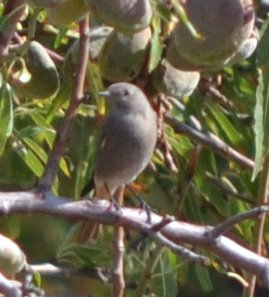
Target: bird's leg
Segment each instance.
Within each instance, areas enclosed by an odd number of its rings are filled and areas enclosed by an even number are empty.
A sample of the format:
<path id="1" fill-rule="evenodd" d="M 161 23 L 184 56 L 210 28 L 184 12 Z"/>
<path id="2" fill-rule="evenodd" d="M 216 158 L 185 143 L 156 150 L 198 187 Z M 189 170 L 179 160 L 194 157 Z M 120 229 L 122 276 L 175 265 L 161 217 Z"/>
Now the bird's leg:
<path id="1" fill-rule="evenodd" d="M 152 209 L 142 197 L 137 194 L 131 186 L 127 185 L 128 190 L 130 190 L 134 196 L 139 202 L 140 204 L 140 208 L 144 210 L 145 210 L 145 211 L 147 215 L 147 222 L 150 223 L 151 221 L 151 213 Z"/>
<path id="2" fill-rule="evenodd" d="M 105 182 L 104 184 L 105 188 L 107 192 L 107 193 L 111 200 L 111 204 L 109 208 L 112 209 L 113 209 L 113 207 L 117 210 L 121 210 L 121 206 L 115 197 L 112 195 L 108 186 Z M 116 191 L 116 197 L 117 195 L 118 189 Z M 121 188 L 121 187 L 119 188 L 120 190 Z"/>

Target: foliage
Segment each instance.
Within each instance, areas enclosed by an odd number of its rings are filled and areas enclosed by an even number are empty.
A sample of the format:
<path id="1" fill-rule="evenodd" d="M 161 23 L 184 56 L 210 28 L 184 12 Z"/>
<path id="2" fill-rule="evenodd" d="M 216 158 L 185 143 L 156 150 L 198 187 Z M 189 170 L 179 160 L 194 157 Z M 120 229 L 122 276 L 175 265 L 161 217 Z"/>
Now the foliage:
<path id="1" fill-rule="evenodd" d="M 139 75 L 128 80 L 142 86 L 161 120 L 164 111 L 169 111 L 175 119 L 185 123 L 206 135 L 214 135 L 213 139 L 220 139 L 248 160 L 245 164 L 240 163 L 232 156 L 216 150 L 210 144 L 204 145 L 189 135 L 177 134 L 168 123 L 164 123 L 164 137 L 160 138 L 152 159 L 152 163 L 138 179 L 132 187 L 137 194 L 127 189 L 125 204 L 140 207 L 136 195 L 141 196 L 153 210 L 163 215 L 170 214 L 181 220 L 203 225 L 215 225 L 234 215 L 261 204 L 260 191 L 264 186 L 267 174 L 268 139 L 268 20 L 259 20 L 264 24 L 260 29 L 260 39 L 257 51 L 249 58 L 230 66 L 202 71 L 199 84 L 191 95 L 169 100 L 161 95 L 153 80 L 161 60 L 165 56 L 169 38 L 175 18 L 180 19 L 180 15 L 193 38 L 197 38 L 197 32 L 180 7 L 171 8 L 163 1 L 152 1 L 154 13 L 151 22 L 152 34 L 147 46 L 147 58 L 143 52 L 143 66 L 139 65 Z M 17 26 L 16 36 L 11 42 L 19 46 L 7 57 L 1 59 L 0 90 L 0 191 L 30 190 L 36 187 L 46 168 L 57 132 L 66 115 L 70 101 L 74 93 L 74 75 L 79 57 L 79 36 L 78 18 L 53 26 L 57 22 L 53 19 L 52 8 L 41 9 L 34 0 L 27 4 Z M 140 240 L 140 235 L 134 232 L 126 232 L 125 272 L 127 285 L 126 296 L 137 296 L 134 289 L 139 283 L 147 265 L 152 264 L 152 274 L 147 285 L 147 296 L 188 296 L 182 291 L 193 292 L 202 296 L 238 296 L 238 284 L 236 293 L 226 292 L 221 288 L 223 282 L 227 282 L 226 276 L 220 281 L 220 274 L 227 276 L 229 272 L 248 278 L 246 274 L 203 250 L 198 252 L 210 258 L 213 264 L 210 269 L 188 263 L 167 249 L 162 249 L 149 239 Z M 20 242 L 29 263 L 53 261 L 61 265 L 78 269 L 89 269 L 95 267 L 110 268 L 112 260 L 112 227 L 105 227 L 103 236 L 95 245 L 81 246 L 76 241 L 80 226 L 53 218 L 16 216 L 0 218 L 1 231 Z M 99 67 L 100 60 L 94 56 L 94 50 L 91 46 L 91 59 L 88 63 L 84 89 L 85 97 L 77 109 L 67 145 L 60 163 L 60 170 L 53 184 L 53 193 L 79 200 L 84 188 L 93 177 L 95 148 L 102 119 L 106 111 L 104 101 L 98 93 L 111 83 L 103 79 Z M 111 285 L 102 285 L 96 281 L 88 280 L 57 283 L 42 277 L 41 285 L 51 295 L 58 290 L 67 291 L 60 295 L 78 296 L 90 288 L 92 296 L 110 296 Z M 53 68 L 42 69 L 33 82 L 27 59 L 29 47 L 33 39 L 48 49 L 49 63 L 53 63 Z M 254 220 L 246 220 L 234 227 L 230 234 L 237 241 L 249 247 L 257 246 Z M 1 5 L 0 32 L 6 25 L 5 8 L 10 1 L 4 1 Z M 264 228 L 263 255 L 267 257 L 268 234 L 268 223 Z M 90 20 L 93 31 L 102 22 L 92 15 Z M 54 77 L 53 87 L 47 82 L 52 72 Z M 18 77 L 24 85 L 25 93 L 18 83 Z M 154 263 L 150 263 L 152 254 L 156 256 Z M 261 10 L 259 2 L 257 12 Z M 46 6 L 46 1 L 40 5 Z"/>

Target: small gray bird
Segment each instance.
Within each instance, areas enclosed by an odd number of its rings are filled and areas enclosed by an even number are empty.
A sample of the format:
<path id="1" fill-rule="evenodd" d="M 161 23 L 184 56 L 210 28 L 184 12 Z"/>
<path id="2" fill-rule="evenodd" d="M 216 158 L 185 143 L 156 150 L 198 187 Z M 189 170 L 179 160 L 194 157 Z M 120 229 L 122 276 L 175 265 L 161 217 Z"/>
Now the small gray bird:
<path id="1" fill-rule="evenodd" d="M 142 90 L 133 84 L 127 83 L 116 83 L 108 87 L 106 91 L 99 93 L 107 98 L 111 103 L 111 109 L 103 124 L 100 142 L 97 148 L 95 174 L 94 178 L 95 186 L 95 197 L 102 199 L 110 199 L 119 187 L 131 183 L 145 168 L 149 162 L 156 144 L 157 134 L 157 119 L 156 115 Z M 82 233 L 82 241 L 85 241 L 84 233 L 88 234 L 88 239 L 94 239 L 98 236 L 100 224 L 89 221 L 84 227 Z"/>

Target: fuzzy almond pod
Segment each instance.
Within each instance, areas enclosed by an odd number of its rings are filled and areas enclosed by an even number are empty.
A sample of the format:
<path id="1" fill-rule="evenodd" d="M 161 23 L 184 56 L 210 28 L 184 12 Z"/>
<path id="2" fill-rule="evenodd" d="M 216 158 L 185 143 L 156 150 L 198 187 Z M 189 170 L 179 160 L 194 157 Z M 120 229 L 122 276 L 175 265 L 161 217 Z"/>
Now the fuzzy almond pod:
<path id="1" fill-rule="evenodd" d="M 153 79 L 153 83 L 157 90 L 165 94 L 165 95 L 174 97 L 180 99 L 186 96 L 190 96 L 198 85 L 200 78 L 200 73 L 195 71 L 185 71 L 179 70 L 173 67 L 169 62 L 164 59 L 160 64 L 156 71 L 154 72 Z"/>
<path id="2" fill-rule="evenodd" d="M 94 61 L 95 60 L 97 59 L 101 51 L 104 44 L 109 36 L 113 30 L 113 28 L 112 27 L 104 26 L 99 26 L 101 27 L 92 28 L 90 31 L 89 36 L 89 40 L 90 44 L 89 53 L 90 59 Z M 79 39 L 72 44 L 70 51 L 73 61 L 76 62 L 78 57 L 79 43 Z"/>
<path id="3" fill-rule="evenodd" d="M 152 7 L 149 0 L 90 0 L 86 0 L 91 10 L 92 14 L 104 22 L 104 23 L 113 27 L 118 31 L 125 32 L 135 32 L 145 28 L 145 27 L 149 26 L 152 16 Z"/>
<path id="4" fill-rule="evenodd" d="M 207 67 L 200 65 L 195 64 L 185 59 L 178 53 L 175 43 L 174 38 L 170 38 L 166 52 L 166 60 L 174 67 L 179 70 L 184 71 L 201 71 L 206 69 Z"/>
<path id="5" fill-rule="evenodd" d="M 25 56 L 25 63 L 27 70 L 29 74 L 27 79 L 22 78 L 22 71 L 20 70 L 12 74 L 10 81 L 11 85 L 21 94 L 27 98 L 34 99 L 43 99 L 55 96 L 59 89 L 60 83 L 59 75 L 56 67 L 53 61 L 52 61 L 44 47 L 39 43 L 35 41 L 32 41 Z"/>
<path id="6" fill-rule="evenodd" d="M 149 27 L 145 28 L 145 29 L 131 35 L 126 35 L 119 33 L 114 30 L 107 39 L 102 48 L 102 50 L 98 57 L 98 62 L 100 69 L 102 77 L 107 80 L 111 82 L 127 82 L 133 80 L 139 74 L 142 69 L 144 65 L 147 53 L 148 46 L 151 38 L 151 31 Z"/>
<path id="7" fill-rule="evenodd" d="M 26 257 L 25 255 L 16 243 L 1 234 L 0 235 L 0 272 L 6 276 L 13 276 L 20 271 L 26 266 Z"/>
<path id="8" fill-rule="evenodd" d="M 91 29 L 89 35 L 90 48 L 89 49 L 89 54 L 91 61 L 96 61 L 99 55 L 106 40 L 110 34 L 113 30 L 113 28 L 112 27 L 104 26 L 99 26 L 101 27 L 93 28 Z M 65 56 L 64 62 L 63 69 L 64 78 L 71 84 L 73 79 L 77 61 L 78 59 L 79 44 L 79 40 L 76 40 L 71 46 Z"/>
<path id="9" fill-rule="evenodd" d="M 86 4 L 84 0 L 65 0 L 58 4 L 56 7 L 52 8 L 48 8 L 46 9 L 48 17 L 48 22 L 54 26 L 56 27 L 60 27 L 65 26 L 72 22 L 75 22 L 80 20 L 89 12 L 89 8 L 87 4 Z"/>
<path id="10" fill-rule="evenodd" d="M 253 28 L 255 18 L 253 2 L 249 0 L 187 0 L 183 5 L 190 21 L 196 30 L 200 34 L 200 38 L 195 38 L 181 21 L 178 23 L 172 36 L 179 56 L 183 59 L 199 67 L 210 68 L 217 68 L 222 64 L 238 50 L 242 44 L 250 35 Z"/>

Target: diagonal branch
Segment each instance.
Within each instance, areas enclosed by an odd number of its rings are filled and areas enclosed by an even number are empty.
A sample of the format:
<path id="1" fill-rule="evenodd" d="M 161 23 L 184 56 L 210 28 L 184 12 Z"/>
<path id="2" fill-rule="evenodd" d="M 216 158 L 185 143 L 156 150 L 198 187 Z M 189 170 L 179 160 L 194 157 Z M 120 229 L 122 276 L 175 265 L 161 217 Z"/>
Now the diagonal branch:
<path id="1" fill-rule="evenodd" d="M 223 222 L 219 224 L 214 227 L 209 232 L 208 230 L 208 235 L 210 239 L 216 238 L 221 235 L 224 234 L 229 231 L 232 227 L 241 222 L 248 219 L 253 219 L 257 218 L 261 215 L 265 214 L 269 212 L 269 206 L 265 205 L 263 206 L 257 207 L 249 210 L 243 213 L 241 213 L 229 218 Z"/>
<path id="2" fill-rule="evenodd" d="M 26 7 L 26 3 L 25 0 L 9 0 L 5 5 L 3 13 L 1 17 L 2 18 L 2 22 L 0 30 L 0 60 L 6 55 L 8 54 L 8 47 L 10 43 L 11 38 L 14 36 L 16 29 L 17 24 L 20 20 L 24 13 Z"/>
<path id="3" fill-rule="evenodd" d="M 113 233 L 113 297 L 123 297 L 124 295 L 125 284 L 124 273 L 124 255 L 125 251 L 124 238 L 124 228 L 121 226 L 116 225 L 114 228 Z M 124 190 L 125 186 L 121 186 L 117 192 L 115 199 L 119 206 L 123 205 Z"/>
<path id="4" fill-rule="evenodd" d="M 234 161 L 240 165 L 244 168 L 249 169 L 254 169 L 254 161 L 241 154 L 237 151 L 229 146 L 215 135 L 212 134 L 208 135 L 205 134 L 180 121 L 169 115 L 166 115 L 165 122 L 169 124 L 175 131 L 176 133 L 180 133 L 189 136 L 193 140 L 198 143 L 203 145 L 217 152 L 217 153 Z"/>
<path id="5" fill-rule="evenodd" d="M 73 125 L 75 115 L 79 106 L 83 99 L 84 95 L 83 91 L 89 53 L 89 36 L 88 32 L 89 28 L 89 19 L 87 15 L 79 24 L 80 28 L 80 38 L 78 60 L 75 74 L 74 78 L 73 89 L 72 97 L 64 118 L 58 130 L 53 147 L 51 152 L 43 175 L 39 182 L 39 186 L 43 189 L 50 190 L 52 184 L 58 172 L 59 163 L 64 154 L 68 140 L 69 135 Z"/>

